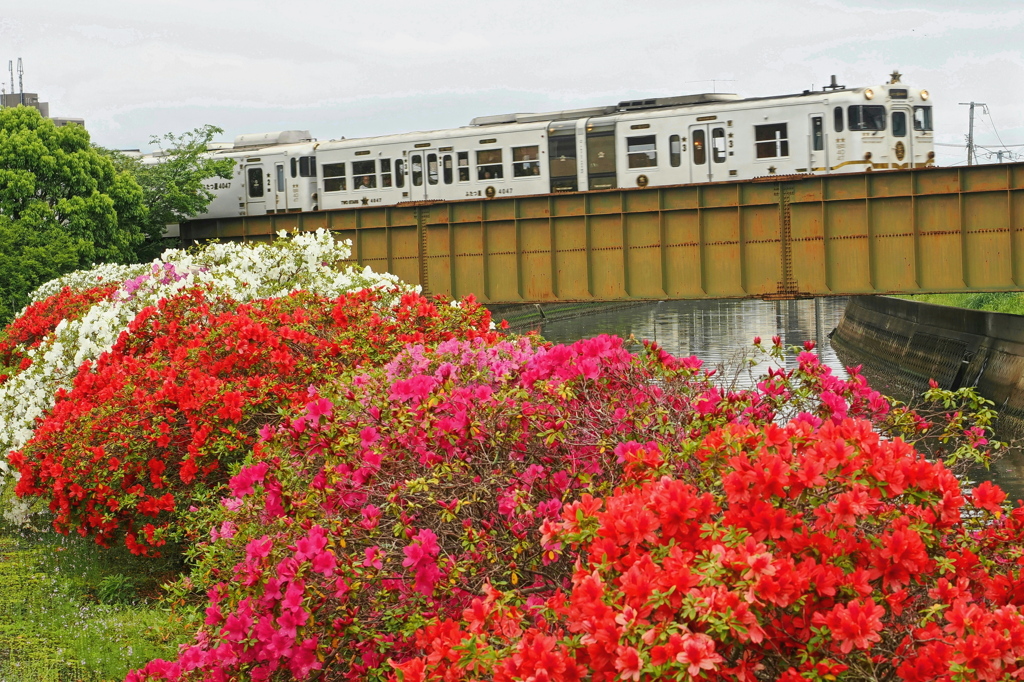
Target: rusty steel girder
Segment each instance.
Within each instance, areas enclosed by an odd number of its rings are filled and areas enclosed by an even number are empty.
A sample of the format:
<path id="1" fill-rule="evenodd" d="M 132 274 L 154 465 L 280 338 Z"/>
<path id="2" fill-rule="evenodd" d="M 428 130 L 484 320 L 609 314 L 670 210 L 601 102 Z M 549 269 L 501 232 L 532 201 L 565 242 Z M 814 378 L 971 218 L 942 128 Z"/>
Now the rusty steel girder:
<path id="1" fill-rule="evenodd" d="M 229 239 L 268 240 L 279 230 L 328 228 L 353 244 L 351 263 L 391 272 L 431 293 L 459 297 L 470 294 L 487 303 L 522 303 L 723 298 L 786 299 L 837 295 L 1024 290 L 1024 163 L 951 168 L 932 168 L 824 176 L 769 177 L 750 181 L 413 204 L 189 222 L 180 226 L 183 240 Z"/>

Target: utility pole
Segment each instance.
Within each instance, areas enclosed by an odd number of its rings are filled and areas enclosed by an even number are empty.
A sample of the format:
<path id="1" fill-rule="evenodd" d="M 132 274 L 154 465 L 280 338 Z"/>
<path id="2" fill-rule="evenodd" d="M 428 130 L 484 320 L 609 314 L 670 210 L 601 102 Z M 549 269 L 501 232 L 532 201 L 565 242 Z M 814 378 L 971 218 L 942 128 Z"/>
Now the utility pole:
<path id="1" fill-rule="evenodd" d="M 976 161 L 976 154 L 974 150 L 974 112 L 976 106 L 988 106 L 984 103 L 977 103 L 973 101 L 967 103 L 958 103 L 961 105 L 970 107 L 969 122 L 969 129 L 967 145 L 968 151 L 968 166 L 974 165 Z"/>

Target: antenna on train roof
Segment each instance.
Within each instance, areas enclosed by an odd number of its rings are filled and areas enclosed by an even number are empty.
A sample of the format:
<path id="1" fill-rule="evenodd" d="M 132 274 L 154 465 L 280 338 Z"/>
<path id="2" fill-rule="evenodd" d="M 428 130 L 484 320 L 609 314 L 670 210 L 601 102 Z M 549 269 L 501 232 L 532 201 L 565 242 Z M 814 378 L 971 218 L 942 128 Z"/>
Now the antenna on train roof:
<path id="1" fill-rule="evenodd" d="M 837 83 L 836 75 L 832 74 L 831 77 L 831 81 L 829 85 L 823 87 L 823 90 L 836 90 L 845 89 L 845 85 L 841 85 Z"/>

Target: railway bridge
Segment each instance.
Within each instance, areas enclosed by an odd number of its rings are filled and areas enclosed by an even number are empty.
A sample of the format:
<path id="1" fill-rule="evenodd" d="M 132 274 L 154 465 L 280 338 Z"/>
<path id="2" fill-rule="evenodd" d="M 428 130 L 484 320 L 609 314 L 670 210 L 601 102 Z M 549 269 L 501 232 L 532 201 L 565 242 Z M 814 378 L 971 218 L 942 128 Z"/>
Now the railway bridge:
<path id="1" fill-rule="evenodd" d="M 929 168 L 821 176 L 769 177 L 746 181 L 414 204 L 189 222 L 180 227 L 184 240 L 268 240 L 279 230 L 328 228 L 353 243 L 352 261 L 421 285 L 426 292 L 460 297 L 472 293 L 485 304 L 726 298 L 788 299 L 840 295 L 1024 290 L 1024 163 L 951 168 Z"/>

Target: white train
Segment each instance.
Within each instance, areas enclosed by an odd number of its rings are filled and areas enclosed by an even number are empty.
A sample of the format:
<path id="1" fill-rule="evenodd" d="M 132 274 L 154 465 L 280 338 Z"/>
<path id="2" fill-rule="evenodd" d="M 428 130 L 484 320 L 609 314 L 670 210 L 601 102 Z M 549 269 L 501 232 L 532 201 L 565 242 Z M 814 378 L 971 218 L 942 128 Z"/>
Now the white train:
<path id="1" fill-rule="evenodd" d="M 208 181 L 217 196 L 201 219 L 401 204 L 405 202 L 442 201 L 724 181 L 775 175 L 816 174 L 925 167 L 934 163 L 932 108 L 928 91 L 903 85 L 895 72 L 888 84 L 849 89 L 834 82 L 823 89 L 798 94 L 743 99 L 731 94 L 702 94 L 621 102 L 617 105 L 535 114 L 521 113 L 480 117 L 461 128 L 316 143 L 305 130 L 240 136 L 232 145 L 210 150 L 212 154 L 237 160 L 234 178 Z"/>

